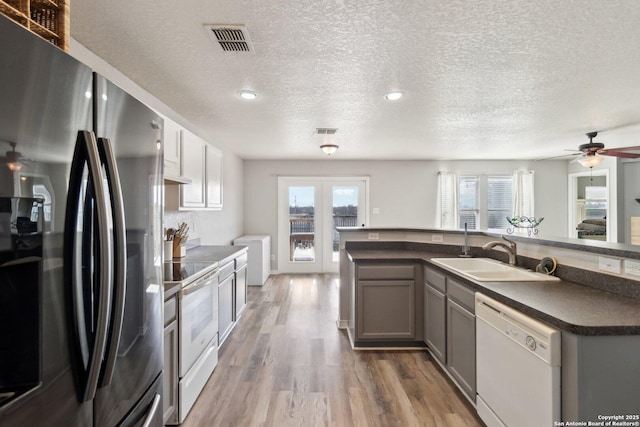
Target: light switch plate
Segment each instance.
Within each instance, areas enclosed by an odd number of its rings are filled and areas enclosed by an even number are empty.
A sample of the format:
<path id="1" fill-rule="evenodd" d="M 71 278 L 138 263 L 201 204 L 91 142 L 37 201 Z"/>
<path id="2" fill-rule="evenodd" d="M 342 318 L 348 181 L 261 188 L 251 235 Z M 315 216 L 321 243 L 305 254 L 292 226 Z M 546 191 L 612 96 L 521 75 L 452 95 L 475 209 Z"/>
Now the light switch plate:
<path id="1" fill-rule="evenodd" d="M 598 267 L 600 271 L 617 274 L 621 274 L 621 259 L 612 258 L 600 256 L 598 258 L 599 263 Z"/>
<path id="2" fill-rule="evenodd" d="M 372 208 L 372 214 L 380 214 L 380 209 L 376 207 Z"/>
<path id="3" fill-rule="evenodd" d="M 640 262 L 626 259 L 624 262 L 624 272 L 627 274 L 631 275 L 640 276 Z"/>
<path id="4" fill-rule="evenodd" d="M 443 242 L 443 235 L 441 234 L 435 234 L 431 236 L 431 241 L 434 242 L 440 243 Z"/>

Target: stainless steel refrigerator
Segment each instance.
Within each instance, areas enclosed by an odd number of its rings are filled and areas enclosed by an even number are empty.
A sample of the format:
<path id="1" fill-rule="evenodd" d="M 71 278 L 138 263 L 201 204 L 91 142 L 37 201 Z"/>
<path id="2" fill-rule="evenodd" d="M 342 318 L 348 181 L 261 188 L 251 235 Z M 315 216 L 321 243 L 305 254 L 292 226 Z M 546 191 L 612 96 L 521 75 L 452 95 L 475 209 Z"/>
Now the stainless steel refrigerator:
<path id="1" fill-rule="evenodd" d="M 63 52 L 0 15 L 0 426 L 67 426 L 162 425 L 162 296 L 161 229 L 162 215 L 161 118 L 130 95 Z"/>

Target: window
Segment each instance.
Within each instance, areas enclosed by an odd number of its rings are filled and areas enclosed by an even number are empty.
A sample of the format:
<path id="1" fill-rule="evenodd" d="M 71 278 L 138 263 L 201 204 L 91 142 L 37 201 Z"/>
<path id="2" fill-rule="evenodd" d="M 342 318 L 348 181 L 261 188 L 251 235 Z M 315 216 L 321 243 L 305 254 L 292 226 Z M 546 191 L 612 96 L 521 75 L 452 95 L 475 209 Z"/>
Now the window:
<path id="1" fill-rule="evenodd" d="M 505 229 L 509 227 L 507 217 L 518 215 L 533 216 L 533 171 L 517 171 L 512 175 L 461 174 L 445 173 L 439 173 L 439 193 L 438 197 L 440 213 L 440 228 L 463 228 L 465 223 L 468 229 Z"/>
<path id="2" fill-rule="evenodd" d="M 488 187 L 487 192 L 487 228 L 492 229 L 504 229 L 508 227 L 507 217 L 512 216 L 513 192 L 513 178 L 510 176 L 487 176 L 487 183 Z"/>
<path id="3" fill-rule="evenodd" d="M 478 199 L 479 181 L 478 176 L 461 176 L 458 181 L 459 189 L 459 214 L 458 228 L 463 228 L 465 223 L 469 229 L 477 229 L 479 224 L 479 206 Z"/>

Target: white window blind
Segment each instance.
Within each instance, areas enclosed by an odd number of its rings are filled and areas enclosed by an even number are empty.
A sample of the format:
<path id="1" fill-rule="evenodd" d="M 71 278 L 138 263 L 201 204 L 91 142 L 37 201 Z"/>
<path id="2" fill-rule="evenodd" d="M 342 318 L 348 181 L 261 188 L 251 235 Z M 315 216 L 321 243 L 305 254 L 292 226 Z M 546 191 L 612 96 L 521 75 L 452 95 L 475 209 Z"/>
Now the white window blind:
<path id="1" fill-rule="evenodd" d="M 507 217 L 512 216 L 513 196 L 513 180 L 511 176 L 487 176 L 487 228 L 492 229 L 504 229 L 508 227 Z"/>
<path id="2" fill-rule="evenodd" d="M 456 229 L 458 228 L 457 218 L 458 212 L 458 193 L 457 189 L 458 183 L 457 175 L 455 173 L 441 172 L 438 175 L 438 195 L 437 200 L 440 224 L 439 225 L 440 228 Z"/>

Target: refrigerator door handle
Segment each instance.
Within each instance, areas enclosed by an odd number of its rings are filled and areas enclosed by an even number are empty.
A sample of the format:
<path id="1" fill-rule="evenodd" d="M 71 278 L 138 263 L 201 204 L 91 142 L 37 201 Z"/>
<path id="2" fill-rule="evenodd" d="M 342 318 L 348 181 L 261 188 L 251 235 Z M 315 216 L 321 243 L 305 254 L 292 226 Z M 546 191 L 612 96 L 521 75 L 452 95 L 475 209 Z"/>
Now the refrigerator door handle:
<path id="1" fill-rule="evenodd" d="M 105 189 L 97 145 L 94 134 L 90 131 L 80 130 L 78 134 L 71 168 L 67 206 L 65 233 L 72 234 L 76 232 L 79 205 L 78 198 L 81 192 L 85 164 L 87 165 L 88 173 L 93 189 L 92 195 L 95 199 L 96 218 L 99 252 L 96 264 L 99 273 L 97 287 L 96 318 L 94 339 L 89 350 L 85 374 L 80 386 L 79 400 L 84 402 L 94 398 L 105 352 L 107 329 L 111 308 L 112 268 L 111 264 L 112 250 L 111 234 L 109 229 L 108 212 Z M 74 255 L 74 238 L 67 235 L 65 239 L 65 270 L 68 286 L 72 286 L 73 268 L 73 263 L 77 262 Z M 74 315 L 84 310 L 83 301 L 72 297 L 72 304 Z M 76 340 L 80 340 L 79 335 L 85 327 L 78 324 L 75 317 L 71 322 Z M 87 283 L 82 286 L 87 288 Z"/>
<path id="2" fill-rule="evenodd" d="M 160 408 L 161 396 L 160 394 L 156 393 L 146 417 L 142 425 L 142 427 L 150 427 L 155 418 L 156 413 L 157 413 Z"/>
<path id="3" fill-rule="evenodd" d="M 123 322 L 125 303 L 127 267 L 126 232 L 125 216 L 122 190 L 115 157 L 110 140 L 106 138 L 98 138 L 98 149 L 101 160 L 104 165 L 109 189 L 111 208 L 113 215 L 114 230 L 113 235 L 114 239 L 115 271 L 115 286 L 113 292 L 113 305 L 111 315 L 111 322 L 107 345 L 106 356 L 100 387 L 108 386 L 112 379 L 117 357 Z"/>

